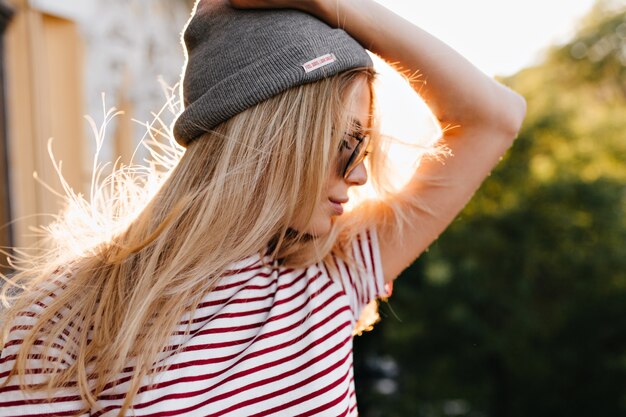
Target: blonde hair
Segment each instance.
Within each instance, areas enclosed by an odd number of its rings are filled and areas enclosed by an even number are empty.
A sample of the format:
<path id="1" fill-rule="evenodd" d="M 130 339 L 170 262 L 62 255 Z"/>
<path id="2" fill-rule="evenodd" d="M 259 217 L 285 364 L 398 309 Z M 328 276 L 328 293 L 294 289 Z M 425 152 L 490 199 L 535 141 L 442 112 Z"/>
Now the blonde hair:
<path id="1" fill-rule="evenodd" d="M 164 355 L 171 355 L 168 345 L 172 332 L 181 319 L 194 310 L 231 264 L 253 254 L 270 250 L 272 258 L 287 266 L 306 266 L 334 253 L 349 260 L 348 242 L 363 228 L 373 225 L 372 212 L 385 222 L 397 224 L 397 232 L 401 234 L 402 221 L 403 204 L 391 204 L 383 200 L 363 204 L 343 219 L 335 222 L 327 235 L 315 237 L 291 229 L 290 224 L 297 214 L 310 218 L 334 166 L 343 133 L 351 123 L 347 103 L 363 81 L 372 93 L 372 147 L 369 159 L 370 177 L 381 196 L 389 196 L 391 190 L 384 176 L 385 156 L 379 134 L 373 86 L 376 74 L 372 68 L 358 68 L 314 83 L 298 86 L 242 112 L 191 143 L 154 197 L 125 230 L 69 264 L 53 259 L 20 271 L 3 286 L 1 296 L 5 305 L 11 305 L 2 314 L 2 340 L 6 341 L 14 319 L 36 302 L 46 304 L 22 343 L 14 366 L 3 385 L 14 376 L 19 376 L 22 389 L 47 390 L 49 396 L 57 388 L 75 384 L 88 408 L 98 408 L 97 397 L 131 361 L 134 366 L 120 416 L 130 407 L 144 377 L 154 375 L 163 369 L 157 366 Z M 42 353 L 43 367 L 51 371 L 46 383 L 26 385 L 27 361 L 35 351 Z M 12 296 L 12 287 L 21 289 L 19 294 Z M 52 290 L 56 292 L 54 299 L 47 297 Z M 190 320 L 185 335 L 190 331 Z"/>

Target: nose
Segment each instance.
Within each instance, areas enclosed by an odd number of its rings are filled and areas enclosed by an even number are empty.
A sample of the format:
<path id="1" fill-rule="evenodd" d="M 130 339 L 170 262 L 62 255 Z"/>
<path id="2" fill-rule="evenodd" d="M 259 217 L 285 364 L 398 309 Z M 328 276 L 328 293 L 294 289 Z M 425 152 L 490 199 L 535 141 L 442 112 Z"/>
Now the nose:
<path id="1" fill-rule="evenodd" d="M 359 186 L 363 185 L 367 182 L 368 176 L 367 170 L 363 161 L 360 164 L 353 168 L 345 179 L 346 182 L 351 185 Z"/>

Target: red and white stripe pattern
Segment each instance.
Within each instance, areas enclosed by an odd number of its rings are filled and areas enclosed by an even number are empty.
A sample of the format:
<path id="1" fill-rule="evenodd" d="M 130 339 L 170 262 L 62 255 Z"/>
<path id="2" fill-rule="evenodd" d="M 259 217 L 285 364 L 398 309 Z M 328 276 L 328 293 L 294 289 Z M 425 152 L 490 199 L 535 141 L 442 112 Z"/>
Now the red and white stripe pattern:
<path id="1" fill-rule="evenodd" d="M 181 352 L 166 357 L 162 363 L 172 364 L 167 371 L 158 374 L 151 387 L 146 380 L 127 415 L 142 416 L 357 416 L 352 360 L 352 331 L 361 311 L 371 299 L 385 294 L 377 237 L 374 229 L 359 234 L 352 247 L 357 265 L 349 265 L 338 259 L 334 259 L 335 269 L 321 262 L 304 269 L 288 269 L 276 265 L 264 266 L 259 255 L 251 256 L 233 266 L 233 274 L 224 277 L 217 288 L 209 294 L 192 316 L 182 319 L 179 333 L 172 336 L 171 345 L 183 345 Z M 28 395 L 19 390 L 17 378 L 13 378 L 7 386 L 0 389 L 0 416 L 43 417 L 76 415 L 82 404 L 76 390 L 69 388 L 56 392 L 51 402 L 44 393 Z M 104 417 L 116 416 L 119 411 L 132 369 L 129 362 L 129 367 L 98 397 L 102 410 L 93 410 L 83 416 Z M 4 382 L 11 368 L 25 330 L 14 327 L 0 356 L 0 383 Z M 33 372 L 27 378 L 30 383 L 40 382 L 45 375 L 39 360 L 32 358 L 29 365 Z M 33 317 L 21 316 L 18 326 L 32 325 Z M 192 320 L 191 334 L 183 338 L 182 334 L 188 319 Z"/>

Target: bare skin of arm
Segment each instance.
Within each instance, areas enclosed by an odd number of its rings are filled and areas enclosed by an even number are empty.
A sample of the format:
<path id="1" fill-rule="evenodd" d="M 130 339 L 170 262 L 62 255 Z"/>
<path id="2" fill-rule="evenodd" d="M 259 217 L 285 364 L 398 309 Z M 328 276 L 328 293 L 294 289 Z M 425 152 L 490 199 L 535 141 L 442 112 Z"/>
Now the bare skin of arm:
<path id="1" fill-rule="evenodd" d="M 392 281 L 422 253 L 443 231 L 464 207 L 483 181 L 514 141 L 526 112 L 526 102 L 521 96 L 487 76 L 446 44 L 372 0 L 230 0 L 237 7 L 285 7 L 296 8 L 312 14 L 334 27 L 341 27 L 362 45 L 403 71 L 421 75 L 412 86 L 426 102 L 441 125 L 454 127 L 444 131 L 443 141 L 453 154 L 442 162 L 434 159 L 423 160 L 411 181 L 399 193 L 419 194 L 422 201 L 433 210 L 429 213 L 419 209 L 409 214 L 411 219 L 402 239 L 391 236 L 392 226 L 379 224 L 381 256 L 386 282 Z"/>

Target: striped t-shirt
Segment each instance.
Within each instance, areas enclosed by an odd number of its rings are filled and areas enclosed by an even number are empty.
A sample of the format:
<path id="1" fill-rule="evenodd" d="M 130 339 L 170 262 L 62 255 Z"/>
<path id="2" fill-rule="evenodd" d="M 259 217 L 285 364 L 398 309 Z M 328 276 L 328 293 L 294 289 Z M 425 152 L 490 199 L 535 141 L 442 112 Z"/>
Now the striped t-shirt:
<path id="1" fill-rule="evenodd" d="M 378 296 L 386 296 L 376 232 L 372 230 L 360 234 L 353 244 L 353 253 L 358 265 L 350 266 L 334 257 L 335 269 L 322 262 L 300 269 L 285 268 L 255 255 L 236 263 L 194 312 L 191 333 L 182 340 L 180 336 L 172 336 L 173 344 L 184 344 L 181 351 L 168 357 L 169 369 L 157 375 L 152 386 L 143 385 L 133 402 L 133 407 L 126 415 L 147 416 L 357 416 L 357 408 L 353 374 L 352 333 L 360 313 L 367 303 Z M 0 390 L 0 416 L 74 416 L 82 405 L 76 391 L 67 388 L 56 393 L 51 403 L 45 399 L 45 393 L 27 395 L 19 390 L 17 378 L 12 378 L 11 382 Z M 120 374 L 98 398 L 103 409 L 82 416 L 116 416 L 123 402 L 123 395 L 128 386 L 128 373 Z M 23 330 L 14 329 L 0 355 L 0 384 L 5 381 L 23 337 Z M 37 360 L 31 360 L 32 382 L 40 382 L 42 376 Z M 32 324 L 32 317 L 22 316 L 18 325 Z"/>

